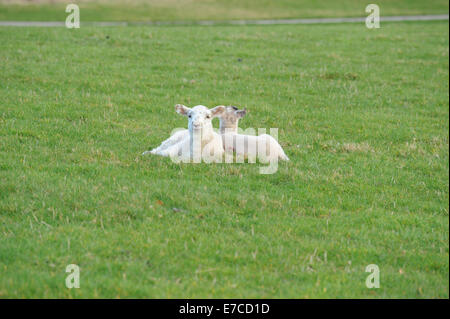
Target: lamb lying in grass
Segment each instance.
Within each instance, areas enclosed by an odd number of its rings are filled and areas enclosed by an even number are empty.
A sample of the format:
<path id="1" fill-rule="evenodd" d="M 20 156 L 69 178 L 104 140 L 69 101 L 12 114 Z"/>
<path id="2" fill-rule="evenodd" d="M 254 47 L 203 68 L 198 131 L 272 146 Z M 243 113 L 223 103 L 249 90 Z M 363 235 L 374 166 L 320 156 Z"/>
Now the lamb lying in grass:
<path id="1" fill-rule="evenodd" d="M 238 121 L 241 118 L 246 115 L 246 109 L 242 110 L 238 110 L 238 108 L 231 106 L 223 106 L 225 111 L 221 114 L 220 119 L 220 125 L 219 132 L 225 131 L 225 129 L 231 129 L 237 133 Z M 164 141 L 157 147 L 149 151 L 144 152 L 142 155 L 150 154 L 161 155 L 160 153 L 164 153 L 164 149 L 165 150 L 181 141 L 186 137 L 189 136 L 189 129 L 181 129 L 173 133 L 169 138 Z"/>
<path id="2" fill-rule="evenodd" d="M 267 134 L 263 134 L 258 136 L 252 135 L 239 134 L 238 129 L 238 124 L 239 120 L 246 115 L 246 109 L 240 110 L 236 107 L 232 106 L 218 106 L 210 110 L 205 107 L 200 105 L 190 109 L 182 105 L 176 105 L 176 111 L 180 114 L 189 116 L 189 129 L 177 131 L 168 139 L 161 143 L 161 145 L 153 150 L 144 152 L 143 155 L 150 154 L 173 157 L 181 157 L 182 154 L 188 154 L 190 159 L 194 157 L 198 158 L 203 151 L 215 154 L 214 162 L 218 162 L 223 153 L 218 150 L 218 144 L 217 137 L 212 129 L 211 118 L 218 116 L 220 120 L 220 128 L 221 140 L 223 148 L 228 155 L 236 151 L 236 160 L 243 162 L 246 157 L 250 163 L 255 162 L 257 157 L 263 163 L 278 161 L 278 159 L 290 161 L 275 138 Z M 195 152 L 194 141 L 199 141 L 199 138 L 194 138 L 200 131 L 192 129 L 195 121 L 200 121 L 204 127 L 204 131 L 200 148 Z M 208 119 L 208 111 L 212 113 Z M 193 120 L 194 115 L 197 120 Z M 186 161 L 185 155 L 183 160 Z"/>
<path id="3" fill-rule="evenodd" d="M 258 136 L 241 134 L 238 133 L 238 122 L 246 113 L 246 109 L 240 110 L 232 106 L 230 107 L 226 107 L 219 117 L 220 121 L 220 130 L 226 154 L 231 154 L 236 151 L 236 160 L 243 162 L 246 157 L 250 163 L 255 162 L 257 157 L 263 163 L 279 161 L 278 159 L 289 161 L 289 159 L 278 142 L 271 135 L 263 134 Z"/>
<path id="4" fill-rule="evenodd" d="M 223 155 L 224 151 L 221 136 L 214 131 L 212 125 L 212 118 L 219 116 L 225 110 L 225 106 L 218 106 L 210 110 L 206 107 L 201 105 L 195 106 L 192 109 L 178 103 L 175 107 L 177 113 L 188 117 L 188 130 L 184 130 L 177 132 L 164 142 L 158 148 L 143 153 L 144 156 L 149 153 L 164 156 L 169 156 L 175 161 L 180 161 L 187 162 L 192 161 L 198 163 L 202 161 L 207 162 L 222 162 Z"/>

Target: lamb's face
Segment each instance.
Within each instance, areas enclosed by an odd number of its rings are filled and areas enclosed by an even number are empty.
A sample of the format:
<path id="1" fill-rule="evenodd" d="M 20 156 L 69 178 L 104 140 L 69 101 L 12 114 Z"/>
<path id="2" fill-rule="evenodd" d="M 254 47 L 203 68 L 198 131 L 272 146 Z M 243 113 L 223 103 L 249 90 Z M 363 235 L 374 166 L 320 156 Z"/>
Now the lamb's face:
<path id="1" fill-rule="evenodd" d="M 180 104 L 177 104 L 175 107 L 177 112 L 188 117 L 188 128 L 190 132 L 202 132 L 202 135 L 206 135 L 203 133 L 213 133 L 212 118 L 220 115 L 225 109 L 225 107 L 221 106 L 216 107 L 210 110 L 206 106 L 200 105 L 190 108 Z"/>
<path id="2" fill-rule="evenodd" d="M 188 111 L 188 115 L 187 113 L 189 123 L 188 126 L 189 130 L 194 131 L 199 131 L 199 130 L 212 128 L 212 114 L 210 110 L 206 107 L 201 105 L 198 105 Z"/>
<path id="3" fill-rule="evenodd" d="M 240 110 L 237 107 L 233 106 L 227 106 L 226 108 L 225 106 L 225 110 L 220 116 L 220 123 L 221 133 L 225 133 L 225 130 L 229 130 L 233 131 L 237 130 L 238 123 L 239 119 L 245 116 L 246 114 L 246 109 Z"/>
<path id="4" fill-rule="evenodd" d="M 224 112 L 220 115 L 220 119 L 225 122 L 223 123 L 227 126 L 237 125 L 239 119 L 246 115 L 246 109 L 240 110 L 237 107 L 233 106 L 227 106 Z"/>

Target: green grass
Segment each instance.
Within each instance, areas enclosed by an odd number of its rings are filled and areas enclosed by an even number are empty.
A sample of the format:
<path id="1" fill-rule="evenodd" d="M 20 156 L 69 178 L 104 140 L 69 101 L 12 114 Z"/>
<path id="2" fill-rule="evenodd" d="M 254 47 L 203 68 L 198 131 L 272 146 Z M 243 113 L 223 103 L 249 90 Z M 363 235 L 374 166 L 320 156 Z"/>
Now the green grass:
<path id="1" fill-rule="evenodd" d="M 0 28 L 0 270 L 0 298 L 11 297 L 139 297 L 360 298 L 449 298 L 449 105 L 448 22 L 417 22 L 413 23 L 383 23 L 381 29 L 369 30 L 362 25 L 215 27 L 149 27 L 64 29 L 60 28 Z M 165 158 L 139 155 L 145 150 L 160 143 L 174 127 L 186 127 L 186 119 L 173 112 L 175 103 L 208 105 L 231 104 L 248 108 L 249 113 L 240 123 L 241 128 L 279 127 L 279 140 L 292 162 L 280 164 L 276 175 L 259 175 L 257 164 L 178 165 Z M 65 266 L 71 262 L 81 266 L 81 289 L 65 289 Z M 381 269 L 381 289 L 367 289 L 365 267 L 375 262 Z"/>
<path id="2" fill-rule="evenodd" d="M 150 1 L 136 0 L 88 1 L 74 1 L 80 5 L 81 21 L 161 21 L 182 20 L 186 21 L 201 20 L 248 19 L 285 18 L 336 17 L 366 16 L 365 8 L 370 2 L 363 0 L 344 0 L 322 1 L 300 0 L 198 0 L 154 0 Z M 43 0 L 32 3 L 23 1 L 0 1 L 0 20 L 50 21 L 66 21 L 65 6 L 72 1 L 54 0 Z M 376 2 L 380 7 L 381 15 L 407 15 L 448 13 L 449 9 L 448 0 L 430 0 L 426 1 L 418 0 L 380 0 Z"/>

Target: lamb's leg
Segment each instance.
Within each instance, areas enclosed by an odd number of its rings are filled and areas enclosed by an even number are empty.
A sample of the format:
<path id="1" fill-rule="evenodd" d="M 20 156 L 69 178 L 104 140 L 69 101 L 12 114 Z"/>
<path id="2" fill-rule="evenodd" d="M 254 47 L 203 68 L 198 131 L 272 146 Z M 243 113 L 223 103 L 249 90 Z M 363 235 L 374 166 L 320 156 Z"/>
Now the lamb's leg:
<path id="1" fill-rule="evenodd" d="M 264 134 L 259 137 L 263 138 L 266 142 L 266 150 L 268 153 L 268 157 L 267 155 L 268 160 L 272 160 L 272 161 L 280 159 L 285 161 L 289 161 L 288 157 L 285 153 L 283 149 L 276 139 L 272 137 L 273 136 L 266 134 Z"/>
<path id="2" fill-rule="evenodd" d="M 234 144 L 235 134 L 233 133 L 225 133 L 223 134 L 222 135 L 222 142 L 224 150 L 225 162 L 226 163 L 233 163 L 234 157 Z"/>
<path id="3" fill-rule="evenodd" d="M 189 134 L 189 131 L 185 129 L 176 132 L 168 139 L 163 142 L 162 143 L 159 148 L 160 151 L 178 143 L 183 139 Z"/>
<path id="4" fill-rule="evenodd" d="M 222 140 L 222 137 L 219 135 L 215 135 L 213 139 L 203 146 L 202 153 L 202 158 L 203 162 L 208 163 L 214 162 L 215 163 L 222 163 L 223 161 L 223 156 L 225 152 Z"/>
<path id="5" fill-rule="evenodd" d="M 187 136 L 177 143 L 165 149 L 158 154 L 158 155 L 170 157 L 173 162 L 178 163 L 183 162 L 185 163 L 190 162 L 191 155 L 190 148 L 190 138 L 188 134 Z"/>
<path id="6" fill-rule="evenodd" d="M 163 149 L 156 154 L 163 156 L 170 157 L 178 155 L 180 146 L 181 145 L 175 144 Z"/>
<path id="7" fill-rule="evenodd" d="M 176 132 L 170 137 L 161 143 L 161 145 L 149 151 L 144 152 L 142 155 L 152 154 L 161 155 L 160 153 L 172 146 L 180 142 L 185 136 L 189 134 L 189 131 L 184 129 L 185 130 L 180 130 Z"/>

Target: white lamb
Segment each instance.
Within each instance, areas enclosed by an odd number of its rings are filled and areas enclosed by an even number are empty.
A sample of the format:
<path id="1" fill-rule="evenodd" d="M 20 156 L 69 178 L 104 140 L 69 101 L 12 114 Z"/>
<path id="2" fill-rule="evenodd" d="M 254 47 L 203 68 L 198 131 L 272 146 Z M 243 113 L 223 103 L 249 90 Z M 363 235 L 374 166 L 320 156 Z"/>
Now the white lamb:
<path id="1" fill-rule="evenodd" d="M 221 136 L 214 132 L 212 125 L 212 118 L 220 115 L 225 110 L 225 106 L 218 106 L 210 110 L 206 107 L 201 105 L 195 106 L 192 109 L 178 103 L 175 107 L 177 113 L 188 117 L 188 130 L 183 130 L 176 133 L 167 140 L 162 143 L 159 147 L 151 151 L 144 152 L 143 155 L 150 153 L 163 156 L 169 156 L 175 161 L 181 161 L 185 162 L 192 161 L 197 163 L 202 161 L 207 162 L 222 162 L 223 155 L 224 151 Z"/>
<path id="2" fill-rule="evenodd" d="M 237 133 L 237 128 L 238 120 L 243 117 L 246 113 L 246 109 L 240 110 L 233 106 L 223 106 L 227 111 L 221 112 L 220 121 L 220 126 L 219 131 L 223 132 L 227 129 L 231 129 Z M 189 136 L 189 129 L 178 129 L 167 139 L 164 141 L 157 147 L 149 151 L 145 151 L 142 155 L 151 154 L 160 155 L 161 152 L 173 145 L 178 143 L 186 137 Z M 237 111 L 235 112 L 227 112 L 229 110 Z"/>
<path id="3" fill-rule="evenodd" d="M 257 136 L 253 135 L 239 134 L 238 131 L 238 120 L 246 114 L 246 109 L 242 110 L 239 110 L 235 107 L 226 107 L 225 111 L 219 117 L 221 122 L 220 129 L 225 150 L 227 155 L 236 151 L 236 160 L 239 162 L 243 162 L 245 157 L 250 162 L 255 162 L 257 157 L 261 163 L 274 162 L 279 159 L 289 161 L 289 159 L 276 139 L 270 135 L 264 134 Z"/>

